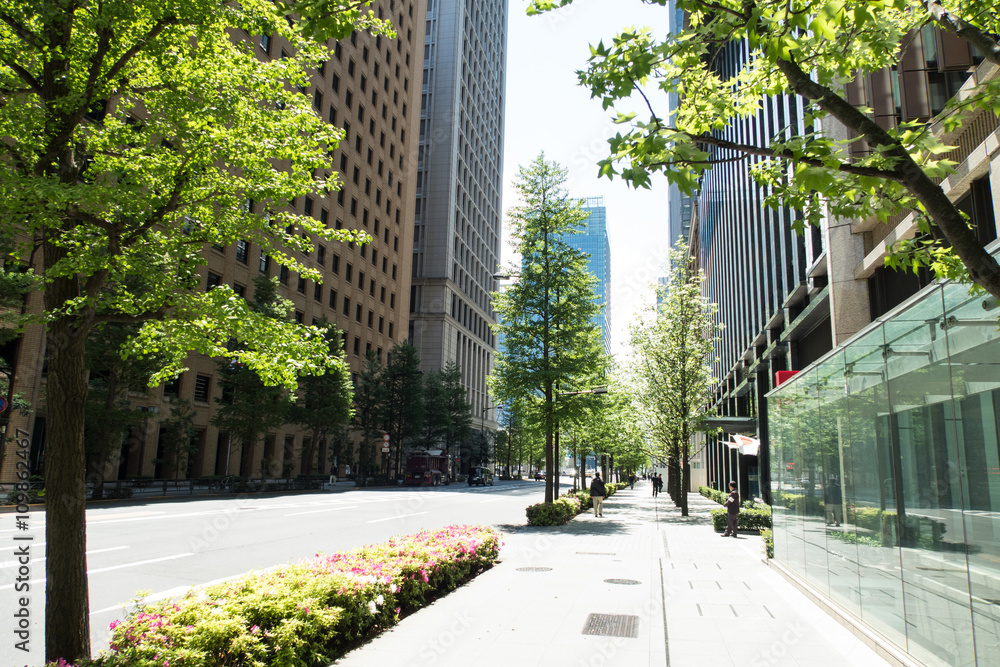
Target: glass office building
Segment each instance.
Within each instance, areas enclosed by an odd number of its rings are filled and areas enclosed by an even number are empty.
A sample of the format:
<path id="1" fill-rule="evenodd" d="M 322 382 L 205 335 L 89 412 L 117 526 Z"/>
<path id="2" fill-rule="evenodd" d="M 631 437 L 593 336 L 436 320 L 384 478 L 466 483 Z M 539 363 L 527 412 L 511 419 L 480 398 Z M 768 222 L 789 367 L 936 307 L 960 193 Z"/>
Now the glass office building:
<path id="1" fill-rule="evenodd" d="M 603 310 L 595 316 L 594 324 L 600 327 L 605 351 L 609 355 L 611 346 L 610 307 L 611 272 L 610 265 L 610 246 L 607 232 L 606 209 L 603 196 L 585 198 L 581 200 L 582 210 L 588 213 L 588 217 L 581 225 L 580 232 L 575 234 L 566 234 L 564 240 L 572 247 L 588 255 L 588 272 L 597 278 L 595 292 L 598 300 L 603 306 Z"/>
<path id="2" fill-rule="evenodd" d="M 995 299 L 968 296 L 968 286 L 947 283 L 930 286 L 768 395 L 775 562 L 920 662 L 929 665 L 1000 665 L 1000 336 Z"/>

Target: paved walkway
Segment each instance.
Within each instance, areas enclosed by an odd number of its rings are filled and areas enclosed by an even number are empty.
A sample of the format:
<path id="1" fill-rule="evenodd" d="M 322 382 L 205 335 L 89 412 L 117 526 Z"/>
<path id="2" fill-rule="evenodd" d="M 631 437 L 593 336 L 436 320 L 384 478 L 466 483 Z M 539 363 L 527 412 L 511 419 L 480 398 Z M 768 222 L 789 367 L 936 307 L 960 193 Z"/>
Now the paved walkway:
<path id="1" fill-rule="evenodd" d="M 501 563 L 335 663 L 339 667 L 500 667 L 542 665 L 548 667 L 626 665 L 630 667 L 827 666 L 884 666 L 885 662 L 762 561 L 762 539 L 755 535 L 721 539 L 711 528 L 709 510 L 719 505 L 696 494 L 689 495 L 691 517 L 683 518 L 666 495 L 652 499 L 648 483 L 620 491 L 605 503 L 603 519 L 585 512 L 565 526 L 542 528 L 506 526 Z"/>

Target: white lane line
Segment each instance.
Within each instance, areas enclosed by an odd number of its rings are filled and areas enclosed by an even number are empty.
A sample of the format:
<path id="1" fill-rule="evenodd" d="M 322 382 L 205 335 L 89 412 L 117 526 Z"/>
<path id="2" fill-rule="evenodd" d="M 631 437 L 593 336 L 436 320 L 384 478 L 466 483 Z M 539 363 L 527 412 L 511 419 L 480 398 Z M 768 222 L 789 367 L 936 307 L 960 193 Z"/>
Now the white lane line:
<path id="1" fill-rule="evenodd" d="M 131 567 L 181 558 L 196 555 L 193 553 L 185 553 L 172 556 L 129 563 L 109 567 L 90 570 L 86 571 L 88 575 Z M 40 578 L 29 581 L 30 585 L 35 586 L 46 582 L 46 578 Z M 14 588 L 14 583 L 9 585 L 0 587 L 0 590 L 8 590 Z"/>
<path id="2" fill-rule="evenodd" d="M 390 517 L 367 521 L 368 524 L 404 518 L 409 517 L 416 516 L 429 513 L 426 511 L 424 512 L 420 512 L 409 514 L 397 515 Z"/>
<path id="3" fill-rule="evenodd" d="M 337 506 L 323 509 L 300 512 L 283 515 L 286 517 L 296 516 L 317 513 L 346 509 L 353 509 L 357 506 Z"/>
<path id="4" fill-rule="evenodd" d="M 86 555 L 120 550 L 129 548 L 131 547 L 125 546 L 86 551 Z M 6 561 L 0 562 L 0 568 L 13 567 L 18 566 L 19 562 L 15 560 L 13 561 Z M 46 557 L 33 558 L 31 560 L 32 563 L 46 560 Z M 36 547 L 41 545 L 32 544 L 31 546 Z"/>
<path id="5" fill-rule="evenodd" d="M 490 503 L 494 502 L 498 502 L 506 499 L 502 498 L 492 498 L 494 499 L 489 499 L 481 501 L 480 500 L 480 504 Z"/>

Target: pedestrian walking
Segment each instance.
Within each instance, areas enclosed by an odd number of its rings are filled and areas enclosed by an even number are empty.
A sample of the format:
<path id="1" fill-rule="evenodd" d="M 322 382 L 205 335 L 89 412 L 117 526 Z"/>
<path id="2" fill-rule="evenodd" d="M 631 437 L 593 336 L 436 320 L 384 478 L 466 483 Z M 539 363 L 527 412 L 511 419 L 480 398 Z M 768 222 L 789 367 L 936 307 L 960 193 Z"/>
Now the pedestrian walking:
<path id="1" fill-rule="evenodd" d="M 842 519 L 842 491 L 839 481 L 835 476 L 831 476 L 824 491 L 824 498 L 827 514 L 827 519 L 826 524 L 831 525 L 840 526 Z"/>
<path id="2" fill-rule="evenodd" d="M 651 477 L 653 489 L 653 497 L 657 497 L 662 489 L 663 484 L 661 475 L 655 472 Z"/>
<path id="3" fill-rule="evenodd" d="M 636 476 L 633 472 L 629 477 L 630 490 L 633 490 L 636 479 Z"/>
<path id="4" fill-rule="evenodd" d="M 727 527 L 722 536 L 726 537 L 730 536 L 737 537 L 737 528 L 740 505 L 740 501 L 736 482 L 732 480 L 729 484 L 730 493 L 728 498 L 723 505 L 727 508 L 728 516 Z"/>
<path id="5" fill-rule="evenodd" d="M 590 487 L 590 495 L 592 500 L 595 517 L 603 517 L 603 501 L 606 495 L 606 487 L 601 479 L 600 472 L 596 472 Z"/>

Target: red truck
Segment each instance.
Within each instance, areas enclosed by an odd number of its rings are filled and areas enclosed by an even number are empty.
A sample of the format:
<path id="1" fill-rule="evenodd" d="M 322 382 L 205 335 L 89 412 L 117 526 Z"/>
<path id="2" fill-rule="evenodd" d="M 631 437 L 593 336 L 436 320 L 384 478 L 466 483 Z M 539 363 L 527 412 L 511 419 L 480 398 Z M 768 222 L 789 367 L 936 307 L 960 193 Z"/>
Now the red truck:
<path id="1" fill-rule="evenodd" d="M 436 486 L 442 483 L 446 485 L 450 483 L 448 457 L 438 454 L 419 453 L 407 455 L 404 484 L 409 485 L 425 485 Z"/>

